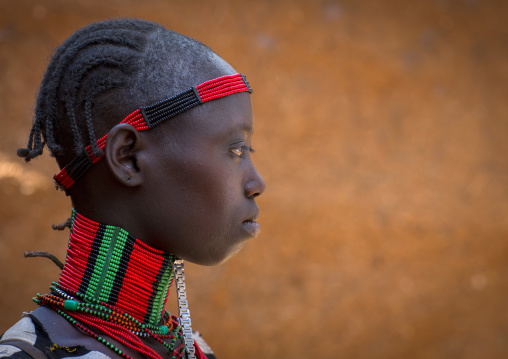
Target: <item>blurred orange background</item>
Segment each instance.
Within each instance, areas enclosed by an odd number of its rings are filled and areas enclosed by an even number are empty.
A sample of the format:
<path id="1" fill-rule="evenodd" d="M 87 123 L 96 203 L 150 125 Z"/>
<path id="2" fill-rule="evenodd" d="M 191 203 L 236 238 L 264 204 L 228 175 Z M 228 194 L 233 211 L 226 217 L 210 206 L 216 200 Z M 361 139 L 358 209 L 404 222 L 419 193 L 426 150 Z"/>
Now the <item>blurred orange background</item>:
<path id="1" fill-rule="evenodd" d="M 36 308 L 30 299 L 36 292 L 47 292 L 50 282 L 57 279 L 60 270 L 45 258 L 23 259 L 24 250 L 46 250 L 64 259 L 67 234 L 51 231 L 50 224 L 63 222 L 70 214 L 70 200 L 53 189 L 51 178 L 58 168 L 48 154 L 28 165 L 14 155 L 16 149 L 26 144 L 37 89 L 52 50 L 79 27 L 106 18 L 124 16 L 146 18 L 206 43 L 246 76 L 254 88 L 256 166 L 267 182 L 267 190 L 259 200 L 263 233 L 226 264 L 216 267 L 186 266 L 189 299 L 194 329 L 201 331 L 219 358 L 508 358 L 508 1 L 443 0 L 385 1 L 217 1 L 53 0 L 0 0 L 0 333 L 20 318 L 22 312 Z M 176 299 L 172 295 L 170 307 L 174 312 Z"/>

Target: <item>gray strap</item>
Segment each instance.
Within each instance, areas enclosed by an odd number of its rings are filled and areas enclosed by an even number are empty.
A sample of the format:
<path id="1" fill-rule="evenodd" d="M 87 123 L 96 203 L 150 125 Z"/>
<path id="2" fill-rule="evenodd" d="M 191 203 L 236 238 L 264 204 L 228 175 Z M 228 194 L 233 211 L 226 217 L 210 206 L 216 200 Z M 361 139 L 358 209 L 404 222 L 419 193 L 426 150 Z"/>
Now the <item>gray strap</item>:
<path id="1" fill-rule="evenodd" d="M 0 344 L 4 345 L 8 345 L 16 347 L 20 349 L 34 359 L 47 359 L 47 357 L 43 352 L 32 345 L 29 344 L 23 341 L 13 340 L 6 340 L 4 341 L 0 341 Z"/>

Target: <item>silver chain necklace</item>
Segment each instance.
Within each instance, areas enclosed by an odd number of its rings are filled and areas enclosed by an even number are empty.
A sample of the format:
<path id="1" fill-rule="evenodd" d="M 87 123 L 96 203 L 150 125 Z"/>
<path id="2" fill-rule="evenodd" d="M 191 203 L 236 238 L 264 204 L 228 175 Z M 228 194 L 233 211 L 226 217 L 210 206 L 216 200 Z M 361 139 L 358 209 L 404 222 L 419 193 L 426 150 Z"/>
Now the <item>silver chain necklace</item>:
<path id="1" fill-rule="evenodd" d="M 196 359 L 195 352 L 194 341 L 192 333 L 191 324 L 190 312 L 188 308 L 188 302 L 186 296 L 186 289 L 185 282 L 184 267 L 183 260 L 178 259 L 174 261 L 173 266 L 175 277 L 177 296 L 178 305 L 179 311 L 179 320 L 184 336 L 184 341 L 186 349 L 187 354 L 189 359 Z"/>

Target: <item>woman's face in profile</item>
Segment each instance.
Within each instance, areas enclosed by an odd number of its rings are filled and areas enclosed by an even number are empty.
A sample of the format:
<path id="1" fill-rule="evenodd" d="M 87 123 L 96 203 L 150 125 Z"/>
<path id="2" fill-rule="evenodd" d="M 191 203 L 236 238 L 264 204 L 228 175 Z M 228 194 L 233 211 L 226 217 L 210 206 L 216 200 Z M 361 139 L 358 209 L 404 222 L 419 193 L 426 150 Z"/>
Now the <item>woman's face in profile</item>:
<path id="1" fill-rule="evenodd" d="M 253 165 L 251 158 L 251 139 L 253 131 L 253 117 L 250 97 L 249 93 L 239 93 L 206 103 L 172 120 L 179 123 L 175 126 L 160 126 L 164 134 L 153 141 L 148 141 L 150 161 L 155 161 L 157 170 L 147 174 L 150 184 L 143 197 L 147 199 L 144 207 L 139 211 L 149 211 L 151 227 L 146 229 L 148 237 L 143 239 L 147 244 L 174 254 L 182 259 L 204 265 L 214 265 L 224 261 L 239 251 L 245 241 L 258 235 L 260 229 L 257 220 L 259 213 L 255 198 L 265 190 L 265 183 Z"/>

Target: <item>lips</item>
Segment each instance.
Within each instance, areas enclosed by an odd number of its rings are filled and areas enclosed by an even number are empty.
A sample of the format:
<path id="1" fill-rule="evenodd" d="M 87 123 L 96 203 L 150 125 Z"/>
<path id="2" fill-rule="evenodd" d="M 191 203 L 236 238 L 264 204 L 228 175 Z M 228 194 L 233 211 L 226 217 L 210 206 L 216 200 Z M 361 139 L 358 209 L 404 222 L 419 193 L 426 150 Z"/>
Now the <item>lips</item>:
<path id="1" fill-rule="evenodd" d="M 258 222 L 257 224 L 257 221 L 259 217 L 259 210 L 255 210 L 257 211 L 241 223 L 245 231 L 249 233 L 250 236 L 254 238 L 258 236 L 260 232 L 260 226 Z"/>
<path id="2" fill-rule="evenodd" d="M 257 222 L 249 220 L 242 222 L 242 225 L 245 231 L 249 233 L 250 236 L 254 238 L 258 236 L 260 232 L 260 226 Z"/>

